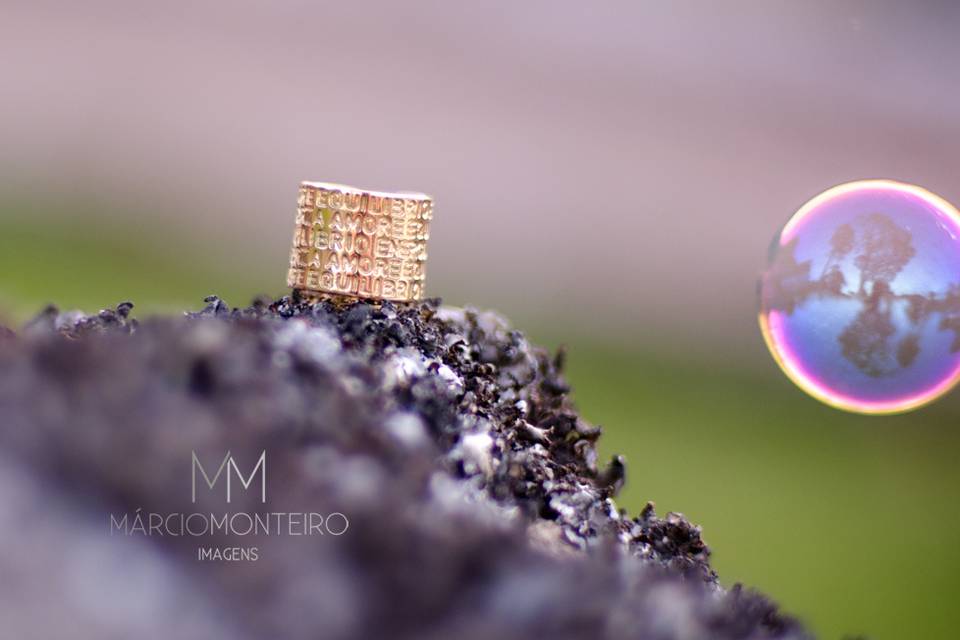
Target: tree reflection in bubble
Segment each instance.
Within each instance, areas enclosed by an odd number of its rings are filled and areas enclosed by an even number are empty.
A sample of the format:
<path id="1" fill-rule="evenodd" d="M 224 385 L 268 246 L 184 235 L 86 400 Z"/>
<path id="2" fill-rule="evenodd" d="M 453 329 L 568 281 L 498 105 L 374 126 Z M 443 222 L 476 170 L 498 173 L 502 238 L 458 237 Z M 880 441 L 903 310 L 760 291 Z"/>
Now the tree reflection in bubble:
<path id="1" fill-rule="evenodd" d="M 769 264 L 760 281 L 760 325 L 770 351 L 785 373 L 806 392 L 835 407 L 866 413 L 902 412 L 925 404 L 947 392 L 960 378 L 960 213 L 946 201 L 918 187 L 890 181 L 874 180 L 846 184 L 831 189 L 810 201 L 789 220 L 772 244 Z"/>

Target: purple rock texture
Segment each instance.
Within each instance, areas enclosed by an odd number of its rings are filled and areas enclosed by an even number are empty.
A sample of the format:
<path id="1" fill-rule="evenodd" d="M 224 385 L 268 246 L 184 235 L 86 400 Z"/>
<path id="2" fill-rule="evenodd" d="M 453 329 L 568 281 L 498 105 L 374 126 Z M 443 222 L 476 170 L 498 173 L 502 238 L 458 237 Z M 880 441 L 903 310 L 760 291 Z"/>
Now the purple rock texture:
<path id="1" fill-rule="evenodd" d="M 562 359 L 535 347 L 496 314 L 441 306 L 437 300 L 408 305 L 301 299 L 295 295 L 234 310 L 214 296 L 198 313 L 133 320 L 129 303 L 93 316 L 47 310 L 16 333 L 0 331 L 0 636 L 16 638 L 250 638 L 365 638 L 801 639 L 811 635 L 757 592 L 720 587 L 699 529 L 675 513 L 659 518 L 651 505 L 634 517 L 617 508 L 613 497 L 626 478 L 622 458 L 598 464 L 595 446 L 601 430 L 579 417 L 562 374 Z M 197 537 L 150 529 L 148 514 L 222 513 L 340 514 L 348 530 L 308 536 L 282 530 L 255 536 L 224 528 Z M 245 471 L 265 451 L 264 495 L 237 484 L 229 506 L 213 490 L 191 495 L 192 455 L 214 471 L 227 450 Z M 201 558 L 208 550 L 244 549 L 243 560 Z M 112 526 L 122 515 L 146 523 L 142 530 Z"/>

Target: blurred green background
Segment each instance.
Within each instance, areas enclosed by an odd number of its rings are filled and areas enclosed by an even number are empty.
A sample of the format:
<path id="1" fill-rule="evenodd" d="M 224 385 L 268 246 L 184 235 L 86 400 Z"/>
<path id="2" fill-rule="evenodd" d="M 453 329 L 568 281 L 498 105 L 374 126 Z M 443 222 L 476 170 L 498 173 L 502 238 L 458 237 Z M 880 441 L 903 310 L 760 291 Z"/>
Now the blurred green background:
<path id="1" fill-rule="evenodd" d="M 628 483 L 618 502 L 634 515 L 651 499 L 661 514 L 678 510 L 702 526 L 724 585 L 741 582 L 766 592 L 828 639 L 861 632 L 873 638 L 953 638 L 960 619 L 955 600 L 960 554 L 956 542 L 960 524 L 960 470 L 956 462 L 960 433 L 956 428 L 960 407 L 955 396 L 905 416 L 857 417 L 825 407 L 796 390 L 773 366 L 745 366 L 730 358 L 693 354 L 669 344 L 656 346 L 642 331 L 605 340 L 555 318 L 548 320 L 522 307 L 500 310 L 525 319 L 523 329 L 543 345 L 567 345 L 570 380 L 583 415 L 604 427 L 601 449 L 605 457 L 619 452 L 628 458 Z M 216 293 L 238 306 L 257 293 L 281 294 L 285 259 L 228 261 L 203 238 L 119 222 L 124 219 L 92 204 L 65 212 L 62 204 L 7 200 L 0 209 L 0 313 L 8 324 L 20 323 L 47 302 L 92 311 L 132 298 L 138 315 L 200 308 L 205 294 Z"/>

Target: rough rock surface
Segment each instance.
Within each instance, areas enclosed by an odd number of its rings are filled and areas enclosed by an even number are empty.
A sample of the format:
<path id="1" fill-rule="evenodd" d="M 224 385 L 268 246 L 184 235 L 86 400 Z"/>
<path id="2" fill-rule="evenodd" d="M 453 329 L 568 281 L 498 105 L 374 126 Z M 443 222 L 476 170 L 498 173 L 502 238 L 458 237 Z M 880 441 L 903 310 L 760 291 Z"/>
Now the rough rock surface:
<path id="1" fill-rule="evenodd" d="M 0 333 L 0 635 L 21 638 L 538 638 L 808 638 L 801 626 L 756 592 L 720 588 L 699 529 L 677 514 L 657 518 L 651 504 L 634 518 L 618 510 L 612 500 L 625 475 L 620 458 L 598 467 L 595 443 L 601 431 L 583 420 L 572 406 L 562 374 L 562 353 L 552 358 L 492 313 L 443 307 L 436 301 L 404 306 L 281 298 L 234 310 L 213 296 L 199 313 L 135 321 L 129 303 L 91 317 L 48 309 L 16 334 Z M 199 537 L 113 530 L 111 517 L 224 510 L 223 498 L 210 491 L 191 501 L 191 458 L 219 461 L 227 450 L 247 468 L 266 450 L 270 512 L 342 513 L 350 528 L 343 534 L 251 536 L 229 531 Z M 257 561 L 200 560 L 198 548 L 256 548 Z M 235 491 L 229 511 L 263 512 L 257 491 Z"/>

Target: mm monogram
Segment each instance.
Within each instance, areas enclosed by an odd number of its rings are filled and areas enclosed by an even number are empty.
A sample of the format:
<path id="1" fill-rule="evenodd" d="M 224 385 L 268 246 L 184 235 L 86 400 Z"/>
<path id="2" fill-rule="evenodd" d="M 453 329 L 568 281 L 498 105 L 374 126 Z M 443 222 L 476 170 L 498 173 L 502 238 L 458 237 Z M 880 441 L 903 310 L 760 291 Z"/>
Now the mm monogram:
<path id="1" fill-rule="evenodd" d="M 264 449 L 253 469 L 246 478 L 241 472 L 233 456 L 228 451 L 211 479 L 196 455 L 195 451 L 192 451 L 192 502 L 196 504 L 197 494 L 197 478 L 198 472 L 209 489 L 213 490 L 219 479 L 226 469 L 226 502 L 230 504 L 232 495 L 232 478 L 235 473 L 245 491 L 249 489 L 258 473 L 260 477 L 261 502 L 266 504 L 266 453 Z"/>

